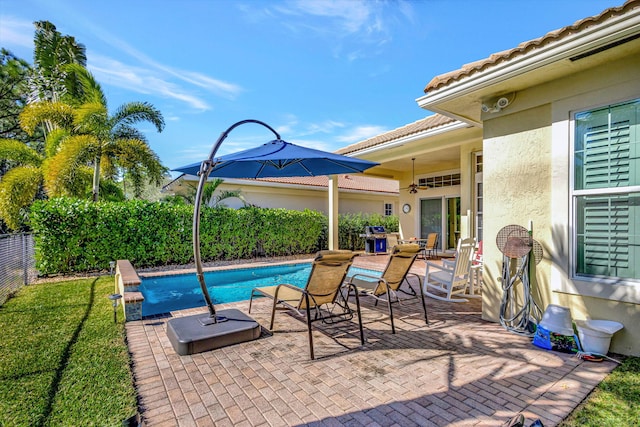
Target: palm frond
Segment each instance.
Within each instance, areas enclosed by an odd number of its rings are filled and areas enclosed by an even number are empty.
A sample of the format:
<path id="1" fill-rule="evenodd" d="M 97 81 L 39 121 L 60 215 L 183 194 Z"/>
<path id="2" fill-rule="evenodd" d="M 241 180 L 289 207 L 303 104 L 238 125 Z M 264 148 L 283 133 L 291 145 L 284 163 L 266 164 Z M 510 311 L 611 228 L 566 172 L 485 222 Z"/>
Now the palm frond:
<path id="1" fill-rule="evenodd" d="M 70 136 L 68 130 L 61 128 L 57 128 L 48 133 L 45 139 L 45 155 L 48 157 L 54 156 L 60 145 L 66 137 Z"/>
<path id="2" fill-rule="evenodd" d="M 237 198 L 242 201 L 244 206 L 248 205 L 244 196 L 240 190 L 223 190 L 215 197 L 213 205 L 214 207 L 223 205 L 223 201 L 230 198 Z"/>
<path id="3" fill-rule="evenodd" d="M 212 199 L 213 195 L 218 187 L 219 185 L 223 183 L 223 179 L 219 178 L 215 178 L 210 181 L 206 182 L 203 188 L 202 197 L 202 202 L 206 205 L 208 205 Z"/>
<path id="4" fill-rule="evenodd" d="M 149 103 L 143 102 L 131 102 L 122 105 L 113 113 L 113 119 L 115 124 L 132 125 L 140 122 L 147 121 L 153 124 L 160 133 L 164 128 L 164 119 L 161 112 Z"/>
<path id="5" fill-rule="evenodd" d="M 110 130 L 108 112 L 105 105 L 98 102 L 88 102 L 77 106 L 74 110 L 74 122 L 76 131 L 80 133 L 91 133 L 97 136 L 98 138 L 108 140 L 109 138 L 108 134 Z"/>
<path id="6" fill-rule="evenodd" d="M 65 64 L 62 70 L 74 78 L 67 81 L 80 87 L 74 88 L 75 93 L 70 92 L 69 102 L 80 104 L 100 104 L 106 108 L 107 106 L 107 99 L 100 85 L 91 73 L 84 66 L 75 63 Z"/>
<path id="7" fill-rule="evenodd" d="M 22 165 L 30 165 L 38 167 L 42 164 L 42 156 L 35 150 L 31 148 L 19 141 L 8 139 L 0 139 L 0 159 L 10 160 Z"/>
<path id="8" fill-rule="evenodd" d="M 19 117 L 21 127 L 30 135 L 33 135 L 37 126 L 46 122 L 51 122 L 57 127 L 61 127 L 66 129 L 70 129 L 72 125 L 74 116 L 72 107 L 66 104 L 59 102 L 55 102 L 43 101 L 29 104 L 24 108 Z"/>
<path id="9" fill-rule="evenodd" d="M 96 142 L 95 138 L 85 135 L 68 137 L 61 146 L 55 156 L 49 158 L 44 162 L 43 167 L 45 187 L 50 197 L 65 196 L 84 196 L 91 183 L 91 169 L 88 165 L 93 157 L 96 150 Z"/>
<path id="10" fill-rule="evenodd" d="M 121 124 L 114 129 L 112 135 L 116 139 L 128 139 L 144 141 L 146 143 L 148 142 L 145 134 L 136 128 L 125 124 Z"/>
<path id="11" fill-rule="evenodd" d="M 35 197 L 42 182 L 42 174 L 41 169 L 33 166 L 20 166 L 12 169 L 5 174 L 0 182 L 0 219 L 1 217 L 10 229 L 17 230 L 20 228 L 26 208 L 31 204 Z"/>
<path id="12" fill-rule="evenodd" d="M 150 183 L 160 186 L 164 176 L 169 170 L 162 165 L 157 155 L 149 146 L 146 142 L 138 139 L 119 139 L 113 147 L 117 163 L 124 171 L 124 175 L 133 181 L 134 189 L 134 193 L 138 196 L 142 194 L 144 178 Z"/>

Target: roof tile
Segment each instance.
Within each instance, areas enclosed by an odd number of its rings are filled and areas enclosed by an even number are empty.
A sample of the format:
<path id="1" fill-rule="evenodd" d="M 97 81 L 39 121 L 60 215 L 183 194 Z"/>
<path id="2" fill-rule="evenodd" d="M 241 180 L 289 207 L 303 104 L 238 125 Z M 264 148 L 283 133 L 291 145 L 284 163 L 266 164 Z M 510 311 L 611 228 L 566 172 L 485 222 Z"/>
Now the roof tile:
<path id="1" fill-rule="evenodd" d="M 346 154 L 351 153 L 375 146 L 404 137 L 451 123 L 456 121 L 455 119 L 438 114 L 434 114 L 414 122 L 384 133 L 380 134 L 368 139 L 337 150 L 336 153 L 341 154 Z"/>
<path id="2" fill-rule="evenodd" d="M 436 76 L 427 85 L 424 90 L 425 93 L 436 90 L 491 67 L 498 64 L 526 54 L 531 51 L 558 41 L 563 39 L 573 34 L 580 32 L 589 27 L 600 24 L 613 17 L 622 15 L 634 8 L 640 7 L 640 0 L 629 0 L 621 6 L 609 8 L 598 15 L 581 19 L 572 25 L 552 31 L 539 38 L 521 43 L 515 48 L 492 54 L 487 58 L 463 65 L 460 69 Z"/>

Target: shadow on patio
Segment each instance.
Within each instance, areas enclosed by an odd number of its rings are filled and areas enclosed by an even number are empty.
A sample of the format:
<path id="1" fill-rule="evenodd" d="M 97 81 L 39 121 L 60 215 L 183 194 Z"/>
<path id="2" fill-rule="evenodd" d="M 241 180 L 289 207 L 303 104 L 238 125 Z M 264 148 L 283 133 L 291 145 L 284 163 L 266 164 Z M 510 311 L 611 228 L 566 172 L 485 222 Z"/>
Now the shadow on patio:
<path id="1" fill-rule="evenodd" d="M 425 325 L 421 307 L 417 299 L 394 308 L 397 333 L 392 335 L 386 307 L 373 307 L 371 298 L 362 300 L 366 345 L 360 346 L 356 321 L 327 326 L 317 323 L 314 332 L 315 361 L 309 360 L 306 324 L 298 318 L 281 313 L 277 315 L 273 335 L 266 334 L 254 341 L 189 356 L 177 356 L 166 335 L 166 317 L 127 323 L 127 333 L 142 415 L 146 426 L 204 425 L 262 426 L 308 425 L 499 426 L 516 413 L 523 412 L 529 421 L 540 417 L 546 427 L 556 425 L 616 366 L 612 362 L 594 363 L 584 362 L 571 355 L 542 350 L 530 344 L 530 339 L 507 332 L 498 324 L 483 321 L 480 317 L 481 301 L 455 304 L 427 299 L 430 326 Z M 269 323 L 270 301 L 256 300 L 251 315 L 264 327 Z M 248 311 L 248 301 L 223 306 Z M 198 309 L 172 314 L 183 315 L 206 310 Z"/>

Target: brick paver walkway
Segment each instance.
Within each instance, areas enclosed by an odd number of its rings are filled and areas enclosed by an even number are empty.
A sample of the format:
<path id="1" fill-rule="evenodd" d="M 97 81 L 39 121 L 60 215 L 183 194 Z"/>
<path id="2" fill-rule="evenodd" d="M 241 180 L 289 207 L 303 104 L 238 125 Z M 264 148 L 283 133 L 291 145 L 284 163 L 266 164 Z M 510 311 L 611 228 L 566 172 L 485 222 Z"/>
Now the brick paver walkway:
<path id="1" fill-rule="evenodd" d="M 482 321 L 480 300 L 473 300 L 468 303 L 449 303 L 427 299 L 430 326 L 425 325 L 420 304 L 414 299 L 395 309 L 397 334 L 392 335 L 385 305 L 374 307 L 369 298 L 362 300 L 366 345 L 360 346 L 356 320 L 331 327 L 315 322 L 314 337 L 316 360 L 310 361 L 305 321 L 281 312 L 277 313 L 273 335 L 266 332 L 257 340 L 190 356 L 177 356 L 166 335 L 166 317 L 127 322 L 126 329 L 144 426 L 499 426 L 518 412 L 523 412 L 529 423 L 540 417 L 546 427 L 556 425 L 568 415 L 615 366 L 613 362 L 594 363 L 582 361 L 571 355 L 541 350 L 531 344 L 530 339 L 507 332 L 498 324 Z M 270 305 L 263 299 L 254 303 L 251 316 L 264 327 L 268 327 Z M 384 262 L 384 256 L 356 258 L 359 265 Z M 217 308 L 237 308 L 248 312 L 248 301 Z M 207 311 L 198 309 L 172 314 L 177 316 Z M 415 269 L 424 274 L 424 262 L 417 261 Z"/>

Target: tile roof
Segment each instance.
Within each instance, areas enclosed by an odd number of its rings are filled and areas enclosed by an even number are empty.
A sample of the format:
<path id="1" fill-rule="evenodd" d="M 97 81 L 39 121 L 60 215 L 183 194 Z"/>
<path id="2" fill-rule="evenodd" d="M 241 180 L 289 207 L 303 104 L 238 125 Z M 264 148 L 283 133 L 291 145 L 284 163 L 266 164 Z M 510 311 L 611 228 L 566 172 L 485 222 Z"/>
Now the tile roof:
<path id="1" fill-rule="evenodd" d="M 582 31 L 589 27 L 601 24 L 611 18 L 622 15 L 634 8 L 640 7 L 640 0 L 629 0 L 621 6 L 609 8 L 598 15 L 582 19 L 569 26 L 556 30 L 550 32 L 539 38 L 524 42 L 520 44 L 515 48 L 492 54 L 488 58 L 463 65 L 460 69 L 434 77 L 427 85 L 424 90 L 425 93 L 441 88 L 449 84 L 487 69 L 493 66 L 510 60 L 516 57 L 524 55 L 538 48 L 560 41 L 571 35 Z"/>
<path id="2" fill-rule="evenodd" d="M 380 134 L 368 139 L 337 150 L 336 153 L 341 154 L 346 154 L 351 153 L 375 146 L 404 137 L 452 123 L 458 120 L 438 114 L 435 114 L 395 129 L 385 133 Z"/>
<path id="3" fill-rule="evenodd" d="M 338 188 L 342 190 L 351 190 L 366 191 L 388 193 L 399 193 L 399 187 L 398 181 L 386 179 L 370 177 L 361 175 L 338 175 Z M 259 178 L 254 181 L 258 181 L 298 185 L 302 185 L 314 187 L 328 187 L 328 176 L 314 176 L 312 177 L 294 177 L 272 178 Z"/>

